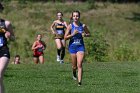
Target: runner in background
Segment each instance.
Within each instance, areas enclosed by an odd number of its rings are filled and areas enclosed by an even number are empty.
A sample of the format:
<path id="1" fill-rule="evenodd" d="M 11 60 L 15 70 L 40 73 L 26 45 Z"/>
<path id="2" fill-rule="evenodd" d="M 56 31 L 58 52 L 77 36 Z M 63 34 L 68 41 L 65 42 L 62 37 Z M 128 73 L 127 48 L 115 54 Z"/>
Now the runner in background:
<path id="1" fill-rule="evenodd" d="M 65 52 L 65 42 L 64 38 L 65 30 L 67 27 L 67 23 L 63 20 L 62 16 L 63 18 L 63 16 L 62 12 L 58 12 L 57 15 L 57 20 L 54 21 L 51 26 L 51 30 L 54 35 L 55 35 L 55 41 L 57 48 L 57 61 L 61 63 L 64 63 L 63 58 L 64 60 Z"/>
<path id="2" fill-rule="evenodd" d="M 40 34 L 38 34 L 35 42 L 33 43 L 32 48 L 33 52 L 33 56 L 34 58 L 33 59 L 35 64 L 38 64 L 40 60 L 41 65 L 42 64 L 44 63 L 44 55 L 43 51 L 45 50 L 46 46 L 46 44 L 40 39 L 42 39 L 42 35 Z"/>

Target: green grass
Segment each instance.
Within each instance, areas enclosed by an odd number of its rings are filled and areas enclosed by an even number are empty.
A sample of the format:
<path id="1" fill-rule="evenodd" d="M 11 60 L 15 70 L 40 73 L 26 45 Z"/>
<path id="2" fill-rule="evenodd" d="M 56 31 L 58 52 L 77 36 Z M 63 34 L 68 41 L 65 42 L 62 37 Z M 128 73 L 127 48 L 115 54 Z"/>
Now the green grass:
<path id="1" fill-rule="evenodd" d="M 77 82 L 72 80 L 71 64 L 70 63 L 66 63 L 61 65 L 58 63 L 56 63 L 47 62 L 43 65 L 37 65 L 29 63 L 29 64 L 14 65 L 10 64 L 4 76 L 4 81 L 6 89 L 6 93 L 139 93 L 140 89 L 140 78 L 140 62 L 125 62 L 121 63 L 113 62 L 101 63 L 103 62 L 88 63 L 84 63 L 83 66 L 84 70 L 83 79 L 83 85 L 80 87 L 77 86 Z"/>

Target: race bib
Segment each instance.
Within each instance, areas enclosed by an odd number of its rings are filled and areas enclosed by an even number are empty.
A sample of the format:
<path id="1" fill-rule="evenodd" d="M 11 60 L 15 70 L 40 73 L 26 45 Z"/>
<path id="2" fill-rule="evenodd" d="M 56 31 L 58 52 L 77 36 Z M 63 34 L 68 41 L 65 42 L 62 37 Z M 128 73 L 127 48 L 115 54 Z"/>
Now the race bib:
<path id="1" fill-rule="evenodd" d="M 57 30 L 57 34 L 58 34 L 62 35 L 63 33 L 63 31 L 61 30 Z"/>
<path id="2" fill-rule="evenodd" d="M 81 45 L 81 41 L 80 43 L 81 39 L 75 39 L 73 43 L 73 44 L 77 45 Z"/>
<path id="3" fill-rule="evenodd" d="M 38 49 L 38 52 L 43 52 L 43 51 L 42 47 Z"/>
<path id="4" fill-rule="evenodd" d="M 4 42 L 3 37 L 0 37 L 0 47 L 2 47 Z"/>

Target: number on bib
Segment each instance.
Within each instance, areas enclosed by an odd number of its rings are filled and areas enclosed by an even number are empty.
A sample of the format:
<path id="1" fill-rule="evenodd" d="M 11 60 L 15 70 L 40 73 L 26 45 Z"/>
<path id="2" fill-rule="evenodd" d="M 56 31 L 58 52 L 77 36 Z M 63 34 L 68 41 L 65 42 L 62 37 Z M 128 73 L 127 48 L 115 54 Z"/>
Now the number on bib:
<path id="1" fill-rule="evenodd" d="M 81 39 L 77 39 L 75 40 L 74 40 L 73 44 L 77 45 L 81 45 L 81 41 L 80 43 Z"/>
<path id="2" fill-rule="evenodd" d="M 61 35 L 62 33 L 63 35 L 63 31 L 61 30 L 57 30 L 57 33 Z"/>
<path id="3" fill-rule="evenodd" d="M 0 47 L 2 47 L 4 42 L 3 41 L 3 37 L 0 37 Z"/>

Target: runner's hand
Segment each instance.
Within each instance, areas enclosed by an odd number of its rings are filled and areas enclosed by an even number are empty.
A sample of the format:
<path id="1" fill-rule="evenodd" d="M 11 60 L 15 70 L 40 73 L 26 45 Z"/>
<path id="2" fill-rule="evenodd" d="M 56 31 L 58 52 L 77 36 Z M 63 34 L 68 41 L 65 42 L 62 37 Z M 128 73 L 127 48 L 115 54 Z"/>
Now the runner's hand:
<path id="1" fill-rule="evenodd" d="M 74 30 L 74 32 L 72 33 L 72 37 L 73 36 L 79 33 L 78 30 Z"/>
<path id="2" fill-rule="evenodd" d="M 0 27 L 0 32 L 3 33 L 7 32 L 6 31 L 5 29 L 1 28 Z"/>
<path id="3" fill-rule="evenodd" d="M 10 32 L 6 31 L 5 36 L 6 38 L 10 38 L 10 34 L 11 36 Z"/>

